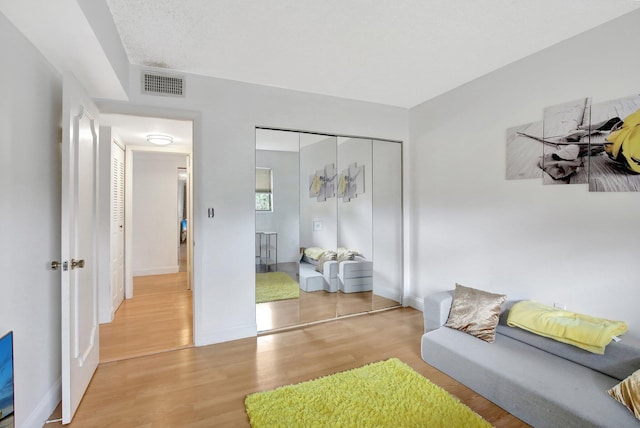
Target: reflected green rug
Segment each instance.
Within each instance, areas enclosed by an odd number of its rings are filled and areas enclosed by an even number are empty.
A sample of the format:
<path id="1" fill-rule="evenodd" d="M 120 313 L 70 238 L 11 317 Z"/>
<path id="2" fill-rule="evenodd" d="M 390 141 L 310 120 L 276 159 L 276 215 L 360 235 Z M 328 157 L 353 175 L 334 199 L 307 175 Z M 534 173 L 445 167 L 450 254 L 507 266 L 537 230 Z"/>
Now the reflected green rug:
<path id="1" fill-rule="evenodd" d="M 254 393 L 246 397 L 245 406 L 252 428 L 264 427 L 492 427 L 489 423 L 453 396 L 418 373 L 397 358 L 387 360 L 295 385 L 284 386 L 271 391 Z"/>
<path id="2" fill-rule="evenodd" d="M 299 286 L 297 282 L 292 279 L 289 275 L 284 272 L 270 272 L 266 273 L 256 273 L 256 303 L 261 303 L 273 301 L 299 298 Z"/>

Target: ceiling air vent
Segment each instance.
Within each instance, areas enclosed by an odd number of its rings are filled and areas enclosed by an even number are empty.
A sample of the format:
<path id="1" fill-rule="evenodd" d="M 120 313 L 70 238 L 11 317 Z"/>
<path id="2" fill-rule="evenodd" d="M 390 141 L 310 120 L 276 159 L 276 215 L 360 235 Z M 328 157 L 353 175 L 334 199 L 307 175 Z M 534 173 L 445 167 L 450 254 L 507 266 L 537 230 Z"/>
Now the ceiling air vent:
<path id="1" fill-rule="evenodd" d="M 185 85 L 184 78 L 180 76 L 173 76 L 162 74 L 146 72 L 142 72 L 142 93 L 147 94 L 173 96 L 184 96 L 184 87 Z"/>

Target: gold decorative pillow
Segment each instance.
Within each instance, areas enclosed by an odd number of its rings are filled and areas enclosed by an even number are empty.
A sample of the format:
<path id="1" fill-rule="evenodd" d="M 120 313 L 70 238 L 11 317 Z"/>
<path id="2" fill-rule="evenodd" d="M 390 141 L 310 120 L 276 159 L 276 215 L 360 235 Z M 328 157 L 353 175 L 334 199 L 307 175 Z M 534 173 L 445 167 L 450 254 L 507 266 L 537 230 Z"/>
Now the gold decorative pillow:
<path id="1" fill-rule="evenodd" d="M 506 299 L 506 295 L 496 294 L 456 284 L 453 300 L 448 319 L 445 326 L 459 330 L 474 336 L 490 343 L 494 343 L 496 328 L 498 323 L 502 305 Z"/>
<path id="2" fill-rule="evenodd" d="M 340 247 L 337 250 L 337 252 L 338 258 L 351 255 L 356 256 L 360 255 L 360 254 L 356 249 Z"/>
<path id="3" fill-rule="evenodd" d="M 627 407 L 634 415 L 638 419 L 640 419 L 640 370 L 638 370 L 612 388 L 606 391 L 608 394 L 619 402 Z"/>
<path id="4" fill-rule="evenodd" d="M 337 256 L 336 252 L 332 251 L 326 251 L 322 253 L 318 259 L 318 262 L 316 268 L 314 269 L 320 273 L 323 273 L 324 265 L 324 263 L 328 261 L 337 260 Z"/>
<path id="5" fill-rule="evenodd" d="M 346 250 L 342 251 L 338 251 L 337 256 L 337 258 L 338 262 L 354 260 L 356 255 L 358 255 L 358 253 L 350 250 Z"/>

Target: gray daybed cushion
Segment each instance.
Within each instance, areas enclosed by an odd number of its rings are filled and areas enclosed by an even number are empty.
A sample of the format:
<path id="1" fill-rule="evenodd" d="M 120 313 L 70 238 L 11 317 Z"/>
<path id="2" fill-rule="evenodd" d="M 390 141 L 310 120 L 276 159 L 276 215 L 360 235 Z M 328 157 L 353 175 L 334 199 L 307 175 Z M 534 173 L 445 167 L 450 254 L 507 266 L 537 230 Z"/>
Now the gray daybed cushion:
<path id="1" fill-rule="evenodd" d="M 302 261 L 306 263 L 310 264 L 314 266 L 317 266 L 318 262 L 316 259 L 313 259 L 304 254 L 302 258 Z"/>
<path id="2" fill-rule="evenodd" d="M 494 343 L 485 342 L 456 330 L 445 327 L 425 333 L 422 340 L 422 358 L 428 363 L 461 382 L 504 409 L 537 428 L 552 427 L 575 428 L 598 427 L 637 427 L 637 419 L 604 392 L 616 385 L 617 380 L 598 372 L 563 359 L 514 339 L 498 334 Z"/>

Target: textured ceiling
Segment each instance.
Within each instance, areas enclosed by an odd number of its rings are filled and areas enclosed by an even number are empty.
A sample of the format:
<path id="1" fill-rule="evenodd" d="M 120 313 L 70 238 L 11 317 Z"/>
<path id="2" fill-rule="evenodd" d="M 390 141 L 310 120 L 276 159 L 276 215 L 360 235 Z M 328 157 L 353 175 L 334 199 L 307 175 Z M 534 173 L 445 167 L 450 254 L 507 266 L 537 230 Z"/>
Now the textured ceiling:
<path id="1" fill-rule="evenodd" d="M 302 0 L 58 0 L 51 3 L 38 0 L 0 0 L 0 10 L 43 54 L 58 71 L 72 70 L 92 97 L 126 101 L 126 90 L 115 69 L 128 68 L 127 59 L 114 64 L 106 48 L 119 49 L 117 30 L 130 63 L 285 88 L 404 107 L 412 107 L 505 65 L 640 7 L 640 2 L 631 0 Z M 165 125 L 177 141 L 192 139 L 190 123 L 176 128 L 170 123 L 161 126 L 160 121 L 131 120 L 123 116 L 105 117 L 126 143 L 141 144 L 145 134 Z M 113 39 L 100 38 L 113 27 Z"/>
<path id="2" fill-rule="evenodd" d="M 501 67 L 640 7 L 640 2 L 629 0 L 270 0 L 106 0 L 130 61 L 135 64 L 152 66 L 241 81 L 404 107 L 411 107 Z"/>

